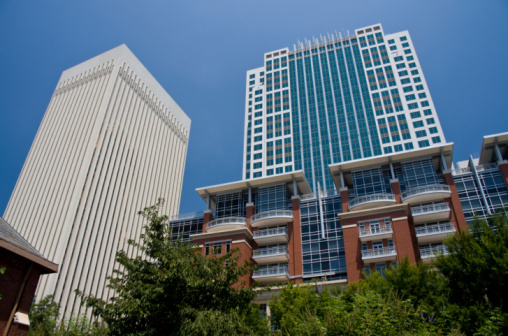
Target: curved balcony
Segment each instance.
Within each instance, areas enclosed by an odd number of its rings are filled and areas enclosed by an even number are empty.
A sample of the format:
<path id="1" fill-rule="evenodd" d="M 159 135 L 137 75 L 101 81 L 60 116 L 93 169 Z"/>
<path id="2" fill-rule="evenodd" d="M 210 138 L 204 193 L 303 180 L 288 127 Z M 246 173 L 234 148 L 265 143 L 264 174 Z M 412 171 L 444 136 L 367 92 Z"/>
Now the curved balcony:
<path id="1" fill-rule="evenodd" d="M 450 209 L 447 203 L 441 202 L 442 203 L 437 203 L 417 206 L 411 207 L 411 211 L 413 218 L 414 224 L 429 222 L 444 221 L 449 219 Z"/>
<path id="2" fill-rule="evenodd" d="M 219 232 L 228 231 L 237 229 L 246 228 L 246 219 L 242 217 L 227 217 L 215 219 L 209 222 L 206 227 L 206 233 Z"/>
<path id="3" fill-rule="evenodd" d="M 447 246 L 442 245 L 442 246 L 422 247 L 420 249 L 420 256 L 423 262 L 428 263 L 430 263 L 432 259 L 433 258 L 440 254 L 444 254 L 445 255 L 448 253 L 446 247 Z"/>
<path id="4" fill-rule="evenodd" d="M 254 281 L 264 284 L 273 283 L 277 283 L 287 281 L 289 281 L 289 272 L 287 267 L 273 266 L 274 267 L 265 268 L 254 271 L 252 277 Z"/>
<path id="5" fill-rule="evenodd" d="M 291 210 L 269 210 L 271 211 L 266 211 L 256 214 L 251 217 L 251 226 L 254 227 L 258 227 L 258 228 L 284 224 L 293 220 L 293 214 Z"/>
<path id="6" fill-rule="evenodd" d="M 259 246 L 264 245 L 268 245 L 279 244 L 288 242 L 288 237 L 287 228 L 281 227 L 283 228 L 274 228 L 255 231 L 253 233 L 253 237 L 256 242 Z"/>
<path id="7" fill-rule="evenodd" d="M 436 184 L 430 185 L 422 186 L 410 189 L 406 191 L 401 194 L 402 201 L 409 204 L 422 203 L 442 200 L 445 198 L 450 197 L 451 192 L 448 185 Z"/>
<path id="8" fill-rule="evenodd" d="M 395 247 L 391 246 L 393 247 L 373 248 L 375 249 L 362 250 L 362 260 L 366 262 L 380 262 L 392 260 L 396 260 L 397 255 L 396 252 Z"/>
<path id="9" fill-rule="evenodd" d="M 390 239 L 393 235 L 393 231 L 392 230 L 391 225 L 384 225 L 382 226 L 373 226 L 364 228 L 359 230 L 359 236 L 361 241 L 364 242 L 372 240 Z"/>
<path id="10" fill-rule="evenodd" d="M 415 228 L 416 234 L 417 240 L 418 238 L 418 243 L 422 244 L 442 241 L 448 236 L 456 231 L 454 225 L 451 223 L 440 223 L 436 224 L 418 227 Z"/>
<path id="11" fill-rule="evenodd" d="M 376 194 L 368 195 L 358 197 L 353 199 L 348 202 L 349 209 L 359 210 L 375 208 L 385 206 L 391 205 L 395 204 L 395 197 L 393 194 L 383 193 Z"/>
<path id="12" fill-rule="evenodd" d="M 271 248 L 263 248 L 253 251 L 253 259 L 259 265 L 263 264 L 267 264 L 282 263 L 289 261 L 288 251 L 287 247 L 273 247 Z"/>

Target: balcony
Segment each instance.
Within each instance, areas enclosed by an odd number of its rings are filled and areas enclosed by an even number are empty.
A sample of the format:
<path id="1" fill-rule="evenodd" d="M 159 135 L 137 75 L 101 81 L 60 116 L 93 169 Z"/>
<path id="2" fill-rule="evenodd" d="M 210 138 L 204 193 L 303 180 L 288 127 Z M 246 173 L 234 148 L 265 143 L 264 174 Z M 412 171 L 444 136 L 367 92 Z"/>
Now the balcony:
<path id="1" fill-rule="evenodd" d="M 266 211 L 256 214 L 251 217 L 251 226 L 260 228 L 283 224 L 285 224 L 293 220 L 293 214 L 291 210 L 269 210 L 271 211 Z"/>
<path id="2" fill-rule="evenodd" d="M 395 197 L 393 194 L 381 193 L 376 194 L 367 195 L 354 198 L 348 202 L 349 206 L 349 209 L 359 210 L 368 209 L 391 205 L 395 204 Z"/>
<path id="3" fill-rule="evenodd" d="M 261 248 L 253 251 L 253 258 L 255 262 L 259 265 L 266 264 L 283 263 L 288 262 L 289 259 L 287 247 L 283 247 Z"/>
<path id="4" fill-rule="evenodd" d="M 416 234 L 417 239 L 419 244 L 423 244 L 437 242 L 442 241 L 448 236 L 456 231 L 454 225 L 451 223 L 439 223 L 441 224 L 436 224 L 418 227 L 415 228 Z"/>
<path id="5" fill-rule="evenodd" d="M 442 202 L 438 203 L 416 206 L 412 206 L 411 211 L 413 218 L 415 224 L 428 222 L 445 221 L 449 219 L 450 209 L 447 203 Z"/>
<path id="6" fill-rule="evenodd" d="M 366 250 L 362 250 L 362 260 L 369 263 L 372 262 L 381 262 L 385 261 L 396 260 L 397 255 L 396 252 L 395 247 L 384 247 L 382 248 L 377 248 Z"/>
<path id="7" fill-rule="evenodd" d="M 253 272 L 252 278 L 257 282 L 263 284 L 274 283 L 278 283 L 282 282 L 289 281 L 289 272 L 287 267 L 274 266 L 272 267 L 264 268 Z"/>
<path id="8" fill-rule="evenodd" d="M 449 186 L 440 184 L 432 184 L 434 185 L 429 185 L 413 188 L 402 193 L 401 196 L 403 202 L 408 204 L 423 203 L 442 200 L 445 198 L 450 197 L 451 192 Z"/>
<path id="9" fill-rule="evenodd" d="M 391 225 L 384 225 L 382 226 L 372 226 L 364 228 L 359 230 L 359 236 L 362 243 L 367 241 L 374 240 L 388 239 L 392 238 L 393 234 L 392 230 Z"/>
<path id="10" fill-rule="evenodd" d="M 209 222 L 206 227 L 206 233 L 218 232 L 229 231 L 239 229 L 246 228 L 246 219 L 242 217 L 227 217 L 215 219 Z"/>
<path id="11" fill-rule="evenodd" d="M 420 256 L 423 262 L 428 263 L 430 263 L 432 259 L 433 258 L 440 254 L 444 254 L 445 255 L 448 253 L 446 247 L 447 246 L 441 245 L 440 246 L 422 247 L 420 247 Z"/>
<path id="12" fill-rule="evenodd" d="M 253 236 L 254 239 L 259 246 L 264 245 L 268 245 L 279 244 L 288 242 L 288 237 L 287 228 L 272 228 L 270 229 L 266 229 L 262 230 L 254 231 Z"/>

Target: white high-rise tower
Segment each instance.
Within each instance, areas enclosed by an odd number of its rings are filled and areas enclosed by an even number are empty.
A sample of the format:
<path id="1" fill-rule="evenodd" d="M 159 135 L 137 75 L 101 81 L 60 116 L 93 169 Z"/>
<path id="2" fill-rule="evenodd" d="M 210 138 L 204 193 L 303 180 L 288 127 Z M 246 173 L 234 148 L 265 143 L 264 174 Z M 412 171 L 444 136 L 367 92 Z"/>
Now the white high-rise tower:
<path id="1" fill-rule="evenodd" d="M 143 223 L 137 212 L 146 206 L 154 204 L 159 197 L 165 198 L 163 213 L 170 215 L 178 213 L 191 120 L 124 44 L 63 72 L 35 138 L 4 214 L 4 218 L 39 251 L 49 259 L 60 265 L 60 273 L 41 278 L 37 292 L 38 299 L 53 293 L 65 317 L 85 312 L 74 292 L 75 288 L 104 299 L 113 294 L 106 286 L 106 276 L 111 275 L 115 264 L 115 253 L 120 249 L 128 249 L 127 240 L 139 238 Z"/>

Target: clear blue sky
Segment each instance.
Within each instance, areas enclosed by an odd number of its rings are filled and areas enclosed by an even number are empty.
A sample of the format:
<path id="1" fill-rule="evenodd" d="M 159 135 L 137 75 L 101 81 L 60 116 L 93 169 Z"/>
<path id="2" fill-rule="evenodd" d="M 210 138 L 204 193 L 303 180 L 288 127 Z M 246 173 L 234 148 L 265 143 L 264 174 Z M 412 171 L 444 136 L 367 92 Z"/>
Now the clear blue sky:
<path id="1" fill-rule="evenodd" d="M 381 22 L 386 33 L 409 30 L 426 77 L 447 141 L 455 143 L 454 161 L 467 159 L 470 154 L 479 152 L 483 135 L 508 131 L 508 107 L 505 99 L 508 95 L 508 4 L 507 0 L 475 1 L 382 1 L 378 0 L 346 1 L 238 1 L 157 1 L 111 0 L 63 1 L 30 1 L 0 0 L 0 215 L 4 211 L 34 137 L 62 71 L 123 43 L 127 45 L 192 120 L 180 213 L 203 210 L 205 205 L 195 192 L 195 188 L 241 179 L 245 82 L 246 70 L 262 66 L 264 52 L 294 45 L 295 41 L 337 31 L 350 30 Z"/>

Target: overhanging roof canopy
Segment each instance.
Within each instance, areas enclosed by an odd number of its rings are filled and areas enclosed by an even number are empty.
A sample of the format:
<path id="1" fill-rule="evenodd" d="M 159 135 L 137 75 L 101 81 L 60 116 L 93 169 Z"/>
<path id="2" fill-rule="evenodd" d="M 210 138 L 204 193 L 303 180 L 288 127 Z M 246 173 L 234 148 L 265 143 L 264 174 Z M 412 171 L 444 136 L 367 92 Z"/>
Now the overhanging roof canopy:
<path id="1" fill-rule="evenodd" d="M 307 181 L 302 171 L 297 171 L 295 172 L 267 177 L 233 182 L 201 188 L 197 188 L 196 191 L 206 203 L 208 196 L 241 191 L 251 188 L 257 188 L 272 185 L 286 183 L 293 194 L 295 194 L 292 184 L 294 180 L 297 185 L 297 190 L 296 194 L 302 195 L 311 193 L 311 190 Z"/>

